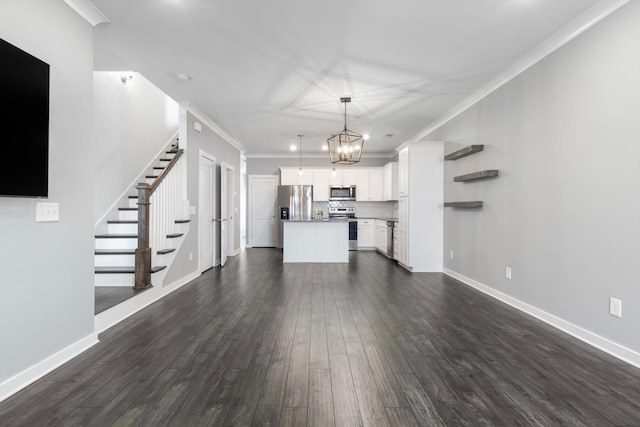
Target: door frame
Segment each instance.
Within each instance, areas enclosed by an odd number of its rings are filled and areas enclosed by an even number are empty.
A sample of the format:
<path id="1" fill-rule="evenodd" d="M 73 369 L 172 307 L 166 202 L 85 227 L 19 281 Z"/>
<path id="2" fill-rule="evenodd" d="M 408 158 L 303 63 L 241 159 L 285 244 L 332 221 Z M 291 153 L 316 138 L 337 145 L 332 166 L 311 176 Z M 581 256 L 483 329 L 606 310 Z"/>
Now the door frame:
<path id="1" fill-rule="evenodd" d="M 279 184 L 279 180 L 277 175 L 248 175 L 248 192 L 247 215 L 247 247 L 250 248 L 253 246 L 252 236 L 253 228 L 253 217 L 252 213 L 253 201 L 253 179 L 264 179 L 266 178 L 275 180 L 276 189 Z M 276 231 L 277 233 L 277 226 Z"/>
<path id="2" fill-rule="evenodd" d="M 216 172 L 217 162 L 216 157 L 201 149 L 199 149 L 198 164 L 198 244 L 198 272 L 202 274 L 201 251 L 201 240 L 200 223 L 202 216 L 202 208 L 203 204 L 201 199 L 202 191 L 200 187 L 200 169 L 201 165 L 200 162 L 203 157 L 213 163 L 212 184 L 212 193 L 211 198 L 213 205 L 212 216 L 213 214 L 212 231 L 212 268 L 216 267 L 216 246 L 217 234 L 215 219 L 217 205 Z"/>
<path id="3" fill-rule="evenodd" d="M 221 254 L 221 266 L 225 265 L 227 257 L 235 255 L 233 246 L 235 242 L 235 223 L 234 219 L 235 207 L 235 170 L 233 166 L 225 162 L 221 162 L 221 180 L 220 200 L 221 212 L 220 216 L 221 226 L 220 240 Z M 226 254 L 223 254 L 223 240 L 225 240 L 226 246 Z M 226 231 L 226 239 L 222 232 L 223 224 Z M 221 208 L 224 207 L 226 212 Z"/>

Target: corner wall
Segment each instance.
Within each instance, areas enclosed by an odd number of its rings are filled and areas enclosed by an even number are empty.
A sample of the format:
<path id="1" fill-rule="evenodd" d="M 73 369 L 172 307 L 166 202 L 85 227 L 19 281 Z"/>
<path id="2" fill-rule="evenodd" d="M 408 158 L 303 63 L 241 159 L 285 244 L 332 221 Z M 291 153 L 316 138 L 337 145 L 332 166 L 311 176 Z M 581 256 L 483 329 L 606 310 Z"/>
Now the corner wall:
<path id="1" fill-rule="evenodd" d="M 47 202 L 59 203 L 60 221 L 47 223 L 35 223 L 36 199 L 0 198 L 0 400 L 97 342 L 94 332 L 93 240 L 93 213 L 94 191 L 92 178 L 95 165 L 91 135 L 92 111 L 92 27 L 61 1 L 37 0 L 3 0 L 0 4 L 0 37 L 50 64 L 49 195 Z"/>
<path id="2" fill-rule="evenodd" d="M 479 210 L 457 210 L 445 208 L 444 267 L 461 278 L 485 287 L 489 292 L 531 309 L 604 347 L 626 354 L 632 363 L 640 366 L 640 262 L 640 68 L 640 2 L 631 2 L 424 138 L 446 140 L 445 154 L 471 144 L 485 144 L 485 151 L 458 160 L 445 162 L 445 201 L 482 200 L 485 206 Z M 453 177 L 486 169 L 500 169 L 499 178 L 469 183 L 453 183 Z M 622 319 L 609 315 L 609 297 L 622 299 Z M 505 279 L 506 266 L 512 267 L 512 280 Z M 454 259 L 449 258 L 449 250 L 454 250 Z"/>

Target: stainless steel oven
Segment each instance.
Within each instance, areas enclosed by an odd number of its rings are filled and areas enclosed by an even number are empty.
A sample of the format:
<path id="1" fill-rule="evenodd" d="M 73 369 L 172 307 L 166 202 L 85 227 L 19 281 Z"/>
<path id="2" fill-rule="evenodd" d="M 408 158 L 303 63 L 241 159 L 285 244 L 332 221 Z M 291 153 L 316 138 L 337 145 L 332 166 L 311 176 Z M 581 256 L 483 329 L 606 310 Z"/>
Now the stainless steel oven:
<path id="1" fill-rule="evenodd" d="M 329 201 L 356 201 L 356 186 L 335 186 L 331 185 L 329 189 Z"/>
<path id="2" fill-rule="evenodd" d="M 351 207 L 329 207 L 329 218 L 334 219 L 343 219 L 348 222 L 348 228 L 349 250 L 357 251 L 358 245 L 357 220 L 355 217 L 355 208 Z"/>

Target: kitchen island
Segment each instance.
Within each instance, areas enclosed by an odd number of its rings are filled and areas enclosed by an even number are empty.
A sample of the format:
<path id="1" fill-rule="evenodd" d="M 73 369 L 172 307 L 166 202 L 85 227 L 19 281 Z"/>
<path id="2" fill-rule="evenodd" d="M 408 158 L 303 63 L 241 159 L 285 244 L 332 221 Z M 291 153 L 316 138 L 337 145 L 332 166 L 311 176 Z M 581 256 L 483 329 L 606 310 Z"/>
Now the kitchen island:
<path id="1" fill-rule="evenodd" d="M 283 263 L 301 262 L 316 263 L 349 263 L 349 234 L 348 221 L 342 220 L 328 220 L 282 220 L 283 230 Z"/>

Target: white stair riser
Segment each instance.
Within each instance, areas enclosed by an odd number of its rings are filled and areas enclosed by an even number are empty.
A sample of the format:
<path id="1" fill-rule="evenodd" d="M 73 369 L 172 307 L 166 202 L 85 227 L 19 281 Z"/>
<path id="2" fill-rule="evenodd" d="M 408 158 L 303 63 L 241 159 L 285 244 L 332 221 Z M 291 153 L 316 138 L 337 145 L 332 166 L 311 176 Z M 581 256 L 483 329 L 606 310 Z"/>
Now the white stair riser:
<path id="1" fill-rule="evenodd" d="M 137 198 L 129 198 L 129 203 L 128 207 L 138 208 L 137 202 Z"/>
<path id="2" fill-rule="evenodd" d="M 134 286 L 134 274 L 127 274 L 124 273 L 120 274 L 94 274 L 95 278 L 95 286 L 117 286 L 130 287 Z"/>
<path id="3" fill-rule="evenodd" d="M 94 257 L 95 266 L 101 266 L 99 267 L 108 266 L 134 266 L 135 262 L 135 256 L 122 254 L 123 255 L 100 255 L 96 254 Z"/>
<path id="4" fill-rule="evenodd" d="M 153 183 L 155 180 L 155 178 L 146 178 L 146 183 L 149 184 L 153 184 Z"/>
<path id="5" fill-rule="evenodd" d="M 108 234 L 137 234 L 138 230 L 138 224 L 108 224 Z"/>
<path id="6" fill-rule="evenodd" d="M 132 211 L 124 210 L 126 211 L 121 210 L 120 212 L 119 210 L 119 220 L 124 221 L 137 221 L 138 219 L 138 213 L 136 209 L 136 211 Z"/>
<path id="7" fill-rule="evenodd" d="M 95 249 L 137 249 L 137 238 L 96 238 L 96 245 Z"/>

